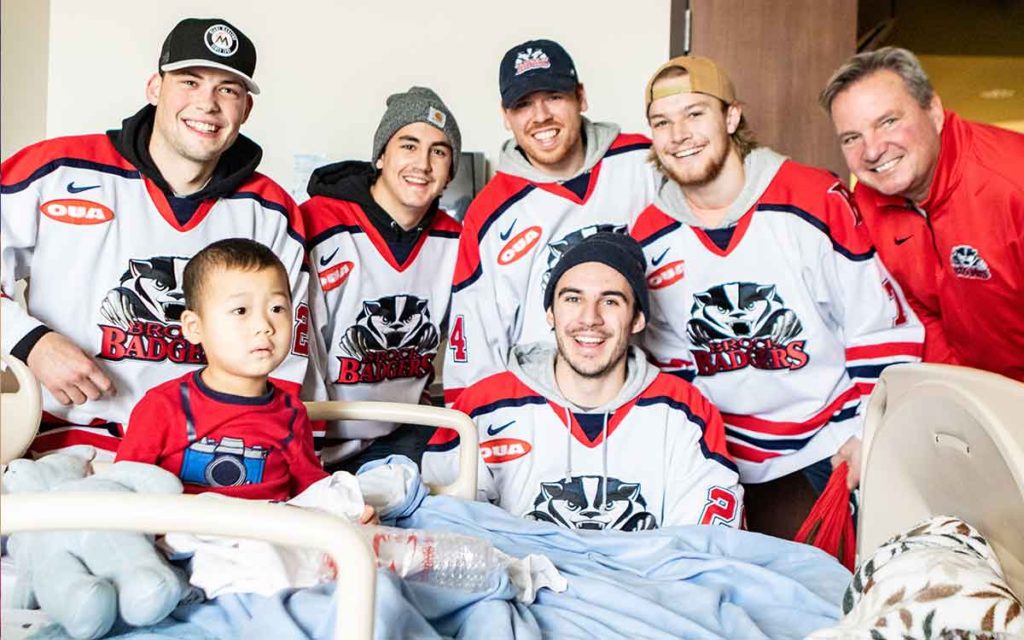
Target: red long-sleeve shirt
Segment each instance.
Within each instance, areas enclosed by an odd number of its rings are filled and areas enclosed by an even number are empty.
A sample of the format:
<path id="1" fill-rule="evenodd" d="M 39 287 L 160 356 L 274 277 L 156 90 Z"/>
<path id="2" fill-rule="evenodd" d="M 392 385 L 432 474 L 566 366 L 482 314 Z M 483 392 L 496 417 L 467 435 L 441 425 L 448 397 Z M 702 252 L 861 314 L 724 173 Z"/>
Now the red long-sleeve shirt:
<path id="1" fill-rule="evenodd" d="M 216 492 L 238 498 L 284 500 L 295 496 L 314 482 L 327 476 L 314 452 L 311 428 L 306 410 L 297 397 L 278 388 L 268 381 L 268 393 L 252 398 L 216 392 L 203 383 L 198 370 L 157 386 L 147 393 L 132 412 L 128 430 L 117 452 L 117 461 L 127 460 L 155 464 L 181 477 L 186 493 Z"/>

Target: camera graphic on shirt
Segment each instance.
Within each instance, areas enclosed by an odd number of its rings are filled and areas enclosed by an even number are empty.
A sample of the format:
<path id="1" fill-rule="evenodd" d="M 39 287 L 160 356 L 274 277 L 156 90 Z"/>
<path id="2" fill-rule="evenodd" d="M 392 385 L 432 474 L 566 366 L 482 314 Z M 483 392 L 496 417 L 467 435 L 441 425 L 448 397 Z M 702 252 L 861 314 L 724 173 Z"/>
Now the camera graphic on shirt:
<path id="1" fill-rule="evenodd" d="M 261 483 L 263 475 L 265 460 L 269 450 L 259 446 L 247 447 L 241 438 L 224 437 L 219 441 L 205 437 L 192 444 L 185 450 L 180 475 L 181 480 L 189 483 L 214 487 L 227 487 Z"/>

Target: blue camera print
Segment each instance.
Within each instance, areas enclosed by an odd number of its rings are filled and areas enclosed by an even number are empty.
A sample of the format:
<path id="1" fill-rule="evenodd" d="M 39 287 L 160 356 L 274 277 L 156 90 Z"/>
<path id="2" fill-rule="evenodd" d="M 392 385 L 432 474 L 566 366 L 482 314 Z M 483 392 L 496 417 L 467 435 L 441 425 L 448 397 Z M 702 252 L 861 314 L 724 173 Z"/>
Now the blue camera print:
<path id="1" fill-rule="evenodd" d="M 260 446 L 246 447 L 243 440 L 239 438 L 225 437 L 219 442 L 211 438 L 204 438 L 190 445 L 185 451 L 180 474 L 182 481 L 194 484 L 213 487 L 228 487 L 246 484 L 257 484 L 261 482 L 268 450 Z"/>

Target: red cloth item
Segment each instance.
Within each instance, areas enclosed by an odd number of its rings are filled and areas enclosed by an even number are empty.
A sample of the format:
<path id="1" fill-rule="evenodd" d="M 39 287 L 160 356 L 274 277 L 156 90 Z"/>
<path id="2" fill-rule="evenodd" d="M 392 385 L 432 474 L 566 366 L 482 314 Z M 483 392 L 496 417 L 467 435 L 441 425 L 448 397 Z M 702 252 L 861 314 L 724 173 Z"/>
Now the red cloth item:
<path id="1" fill-rule="evenodd" d="M 848 465 L 844 462 L 835 468 L 824 490 L 814 505 L 795 537 L 795 541 L 813 545 L 836 557 L 843 565 L 851 571 L 855 569 L 855 554 L 856 540 L 850 505 L 850 493 L 846 484 Z"/>

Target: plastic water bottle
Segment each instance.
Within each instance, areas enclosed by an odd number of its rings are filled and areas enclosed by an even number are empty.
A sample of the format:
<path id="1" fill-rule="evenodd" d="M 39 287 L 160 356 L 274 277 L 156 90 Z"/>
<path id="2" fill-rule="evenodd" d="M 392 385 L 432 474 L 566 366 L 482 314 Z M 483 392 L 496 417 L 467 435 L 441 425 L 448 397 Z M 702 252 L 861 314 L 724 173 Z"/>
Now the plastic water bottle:
<path id="1" fill-rule="evenodd" d="M 376 526 L 360 527 L 377 557 L 378 566 L 386 568 L 400 576 L 409 580 L 472 592 L 485 590 L 495 587 L 503 567 L 496 551 L 490 543 L 483 539 L 450 533 Z"/>

